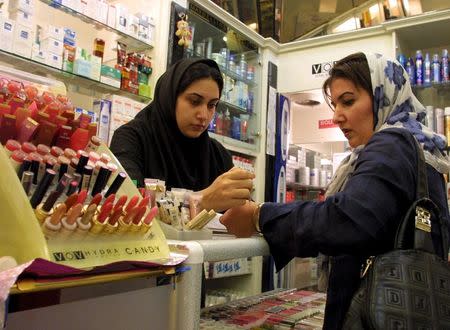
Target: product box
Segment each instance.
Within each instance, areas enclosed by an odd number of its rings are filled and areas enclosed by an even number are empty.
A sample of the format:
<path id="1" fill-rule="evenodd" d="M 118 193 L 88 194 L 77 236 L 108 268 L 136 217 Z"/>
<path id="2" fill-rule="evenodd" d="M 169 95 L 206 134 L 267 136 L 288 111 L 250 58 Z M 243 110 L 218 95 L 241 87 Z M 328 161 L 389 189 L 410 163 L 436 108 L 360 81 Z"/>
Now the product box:
<path id="1" fill-rule="evenodd" d="M 75 51 L 76 51 L 75 47 L 70 46 L 68 45 L 64 45 L 63 56 L 63 63 L 62 68 L 63 70 L 68 72 L 73 73 L 74 64 L 75 56 Z"/>
<path id="2" fill-rule="evenodd" d="M 116 15 L 117 15 L 116 11 L 116 7 L 113 5 L 109 5 L 108 8 L 107 25 L 113 28 L 116 28 Z"/>
<path id="3" fill-rule="evenodd" d="M 12 12 L 10 12 L 9 18 L 27 27 L 32 28 L 33 24 L 33 15 L 24 11 L 20 10 L 16 10 Z"/>
<path id="4" fill-rule="evenodd" d="M 0 18 L 0 49 L 4 50 L 8 52 L 12 52 L 14 36 L 14 32 L 15 22 L 9 19 L 4 18 Z"/>
<path id="5" fill-rule="evenodd" d="M 93 104 L 93 111 L 98 114 L 99 118 L 98 127 L 98 131 L 97 136 L 104 142 L 108 144 L 109 142 L 109 134 L 111 115 L 112 106 L 111 101 L 103 99 L 99 100 L 95 100 Z"/>
<path id="6" fill-rule="evenodd" d="M 139 26 L 139 19 L 137 16 L 133 15 L 129 14 L 131 15 L 128 15 L 128 22 L 127 33 L 131 36 L 135 38 L 138 38 Z"/>
<path id="7" fill-rule="evenodd" d="M 104 0 L 99 0 L 97 6 L 97 11 L 95 17 L 96 20 L 104 24 L 107 24 L 108 18 L 108 3 Z"/>
<path id="8" fill-rule="evenodd" d="M 121 4 L 117 4 L 115 5 L 116 11 L 115 28 L 120 31 L 124 33 L 128 33 L 129 20 L 129 16 L 128 9 L 127 7 Z"/>
<path id="9" fill-rule="evenodd" d="M 96 19 L 96 16 L 98 8 L 98 0 L 84 0 L 86 3 L 85 11 L 83 12 L 84 14 L 85 15 L 91 18 Z"/>
<path id="10" fill-rule="evenodd" d="M 18 55 L 28 58 L 31 58 L 31 53 L 33 40 L 32 29 L 21 24 L 16 22 L 14 31 L 13 48 L 13 52 Z"/>
<path id="11" fill-rule="evenodd" d="M 62 55 L 64 47 L 63 46 L 63 42 L 54 38 L 50 37 L 40 40 L 40 44 L 41 50 L 52 53 L 58 55 Z"/>
<path id="12" fill-rule="evenodd" d="M 53 38 L 55 40 L 62 42 L 64 38 L 64 28 L 57 26 L 50 25 L 46 25 L 41 28 L 39 39 L 42 40 L 49 38 Z"/>
<path id="13" fill-rule="evenodd" d="M 43 63 L 45 64 L 46 62 L 47 57 L 47 53 L 38 49 L 34 49 L 33 47 L 32 52 L 31 59 L 38 62 Z"/>
<path id="14" fill-rule="evenodd" d="M 89 60 L 90 60 L 91 68 L 91 72 L 90 77 L 91 79 L 99 81 L 100 80 L 101 64 L 102 60 L 101 57 L 96 56 L 94 55 L 90 55 Z"/>
<path id="15" fill-rule="evenodd" d="M 147 84 L 145 84 L 139 83 L 139 95 L 150 98 L 151 96 L 151 87 Z"/>
<path id="16" fill-rule="evenodd" d="M 31 15 L 34 13 L 34 0 L 10 0 L 8 5 L 8 9 L 11 13 L 18 10 L 22 11 Z"/>
<path id="17" fill-rule="evenodd" d="M 46 55 L 46 59 L 45 63 L 50 66 L 60 69 L 62 68 L 62 66 L 63 60 L 62 55 L 55 54 L 50 52 L 47 52 Z"/>
<path id="18" fill-rule="evenodd" d="M 100 81 L 111 86 L 118 88 L 120 88 L 121 82 L 121 75 L 120 71 L 112 67 L 104 65 L 101 65 L 101 70 Z"/>

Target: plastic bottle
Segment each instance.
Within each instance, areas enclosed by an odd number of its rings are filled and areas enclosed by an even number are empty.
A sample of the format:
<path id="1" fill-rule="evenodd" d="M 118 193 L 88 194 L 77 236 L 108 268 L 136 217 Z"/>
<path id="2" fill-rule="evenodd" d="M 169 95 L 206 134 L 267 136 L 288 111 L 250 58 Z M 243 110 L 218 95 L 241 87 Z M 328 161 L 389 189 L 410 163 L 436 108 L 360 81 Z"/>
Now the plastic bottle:
<path id="1" fill-rule="evenodd" d="M 247 62 L 245 56 L 245 54 L 242 54 L 240 60 L 240 70 L 239 70 L 241 75 L 245 78 L 246 78 L 247 74 L 248 67 Z"/>
<path id="2" fill-rule="evenodd" d="M 433 131 L 435 131 L 435 126 L 434 122 L 435 122 L 434 110 L 433 106 L 426 106 L 426 116 L 427 124 L 428 128 L 429 128 Z"/>
<path id="3" fill-rule="evenodd" d="M 406 68 L 407 59 L 406 59 L 405 55 L 401 54 L 400 53 L 397 57 L 398 62 L 404 67 L 402 68 Z"/>
<path id="4" fill-rule="evenodd" d="M 431 83 L 431 62 L 429 53 L 426 53 L 425 55 L 425 59 L 423 64 L 424 76 L 424 85 L 430 85 Z"/>
<path id="5" fill-rule="evenodd" d="M 413 59 L 410 56 L 406 64 L 406 70 L 408 74 L 411 86 L 416 84 L 416 80 L 415 67 Z"/>
<path id="6" fill-rule="evenodd" d="M 224 117 L 222 112 L 218 111 L 216 117 L 216 122 L 215 133 L 218 134 L 223 134 L 223 129 Z"/>
<path id="7" fill-rule="evenodd" d="M 439 56 L 438 54 L 434 54 L 433 56 L 432 69 L 432 82 L 435 83 L 440 83 L 441 81 L 441 65 L 439 60 Z"/>
<path id="8" fill-rule="evenodd" d="M 423 59 L 421 50 L 417 50 L 416 53 L 415 67 L 416 75 L 416 84 L 420 86 L 423 85 L 424 81 L 423 66 Z"/>
<path id="9" fill-rule="evenodd" d="M 225 115 L 223 121 L 223 135 L 228 136 L 230 136 L 230 132 L 231 124 L 230 114 L 228 108 L 227 108 L 225 112 Z"/>
<path id="10" fill-rule="evenodd" d="M 449 75 L 448 55 L 448 53 L 447 49 L 443 49 L 442 54 L 442 62 L 441 67 L 442 73 L 442 77 L 441 81 L 443 82 L 447 82 L 450 80 Z"/>

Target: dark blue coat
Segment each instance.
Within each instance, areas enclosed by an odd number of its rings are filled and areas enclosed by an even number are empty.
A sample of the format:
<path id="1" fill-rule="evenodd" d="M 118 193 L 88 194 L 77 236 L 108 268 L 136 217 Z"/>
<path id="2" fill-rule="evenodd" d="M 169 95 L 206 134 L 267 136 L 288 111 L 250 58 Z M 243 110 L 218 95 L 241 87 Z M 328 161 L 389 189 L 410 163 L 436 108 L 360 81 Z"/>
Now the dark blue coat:
<path id="1" fill-rule="evenodd" d="M 278 270 L 282 269 L 293 257 L 315 257 L 320 252 L 334 257 L 332 262 L 327 295 L 327 302 L 324 329 L 340 329 L 352 297 L 360 282 L 361 263 L 366 257 L 386 252 L 392 248 L 397 227 L 409 207 L 415 199 L 417 174 L 417 153 L 412 135 L 403 129 L 388 129 L 375 133 L 359 156 L 353 175 L 348 181 L 344 190 L 329 197 L 323 202 L 301 201 L 285 204 L 265 203 L 261 209 L 260 226 L 263 234 L 269 245 Z M 428 185 L 430 197 L 440 209 L 444 220 L 448 223 L 450 219 L 448 210 L 446 189 L 442 174 L 427 164 Z M 436 225 L 433 229 L 433 240 L 438 251 L 443 251 L 437 245 L 439 233 Z"/>

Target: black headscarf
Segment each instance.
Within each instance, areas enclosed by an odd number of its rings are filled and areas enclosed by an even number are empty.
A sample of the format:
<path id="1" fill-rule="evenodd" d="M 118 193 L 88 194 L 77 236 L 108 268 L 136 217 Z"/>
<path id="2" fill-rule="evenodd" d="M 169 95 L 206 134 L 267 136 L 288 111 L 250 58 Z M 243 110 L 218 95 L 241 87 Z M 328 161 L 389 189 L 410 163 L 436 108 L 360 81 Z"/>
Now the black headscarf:
<path id="1" fill-rule="evenodd" d="M 183 59 L 174 64 L 158 79 L 155 89 L 155 94 L 153 102 L 143 109 L 133 120 L 116 130 L 112 139 L 110 148 L 119 160 L 131 178 L 138 180 L 138 186 L 142 186 L 145 178 L 157 178 L 165 181 L 168 188 L 176 187 L 190 189 L 196 191 L 204 189 L 212 183 L 216 177 L 230 169 L 233 165 L 230 155 L 224 147 L 215 140 L 210 138 L 207 131 L 203 132 L 198 138 L 189 138 L 183 135 L 177 126 L 175 113 L 177 94 L 177 90 L 184 73 L 194 64 L 200 62 L 221 71 L 214 61 L 206 59 Z"/>

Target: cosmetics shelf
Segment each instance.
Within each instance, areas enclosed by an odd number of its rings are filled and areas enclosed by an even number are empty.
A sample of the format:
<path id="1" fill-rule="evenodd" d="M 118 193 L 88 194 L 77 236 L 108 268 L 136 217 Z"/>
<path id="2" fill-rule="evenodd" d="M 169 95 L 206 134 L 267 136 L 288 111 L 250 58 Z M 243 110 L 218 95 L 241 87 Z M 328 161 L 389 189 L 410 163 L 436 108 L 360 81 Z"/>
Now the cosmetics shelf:
<path id="1" fill-rule="evenodd" d="M 230 137 L 225 136 L 217 134 L 210 132 L 208 132 L 210 136 L 211 137 L 222 143 L 226 149 L 243 154 L 245 154 L 253 157 L 257 157 L 258 154 L 256 145 L 237 140 Z"/>
<path id="2" fill-rule="evenodd" d="M 42 76 L 47 76 L 49 75 L 70 85 L 77 89 L 81 92 L 80 87 L 86 90 L 87 93 L 93 93 L 97 92 L 109 94 L 109 93 L 128 97 L 137 101 L 147 103 L 151 102 L 151 98 L 134 94 L 90 78 L 68 72 L 62 70 L 34 60 L 12 53 L 0 49 L 0 61 L 17 68 L 27 68 L 27 72 Z"/>
<path id="3" fill-rule="evenodd" d="M 325 187 L 316 186 L 306 185 L 302 185 L 298 183 L 294 182 L 287 182 L 286 185 L 286 187 L 292 189 L 300 191 L 321 191 L 325 190 Z"/>
<path id="4" fill-rule="evenodd" d="M 231 114 L 247 114 L 252 115 L 252 113 L 249 113 L 248 110 L 237 105 L 221 100 L 219 103 L 218 108 L 221 109 L 225 110 L 227 108 L 229 109 Z"/>
<path id="5" fill-rule="evenodd" d="M 85 23 L 93 25 L 97 28 L 100 28 L 114 33 L 120 36 L 120 38 L 118 41 L 125 43 L 130 51 L 140 52 L 146 50 L 153 48 L 153 45 L 145 42 L 128 34 L 124 32 L 111 27 L 108 25 L 96 20 L 77 11 L 53 0 L 39 0 L 49 6 L 62 11 L 73 16 L 78 18 Z"/>

